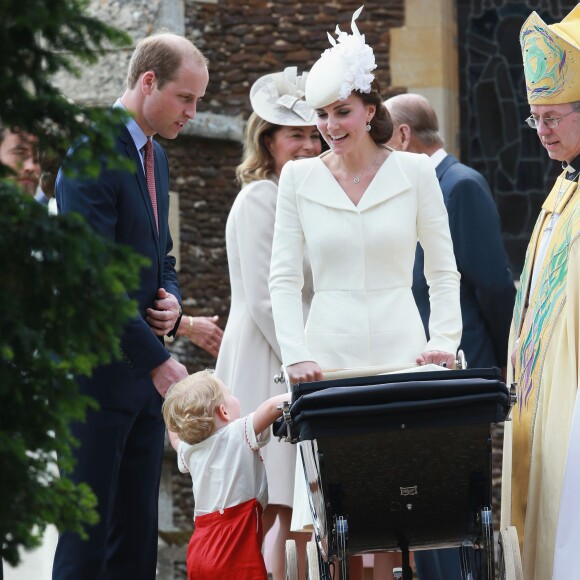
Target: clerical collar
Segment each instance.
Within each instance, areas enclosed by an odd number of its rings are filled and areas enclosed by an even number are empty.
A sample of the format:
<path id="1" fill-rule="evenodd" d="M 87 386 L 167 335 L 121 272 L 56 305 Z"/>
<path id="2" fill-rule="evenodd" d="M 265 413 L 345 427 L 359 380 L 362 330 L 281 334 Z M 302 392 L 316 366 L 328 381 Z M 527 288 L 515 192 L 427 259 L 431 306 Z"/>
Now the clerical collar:
<path id="1" fill-rule="evenodd" d="M 576 171 L 572 165 L 567 163 L 566 161 L 562 161 L 562 169 L 567 171 L 568 174 L 573 173 Z"/>
<path id="2" fill-rule="evenodd" d="M 562 163 L 562 169 L 566 170 L 567 174 L 567 179 L 571 180 L 575 180 L 580 172 L 580 155 L 573 159 L 571 163 L 564 161 Z"/>

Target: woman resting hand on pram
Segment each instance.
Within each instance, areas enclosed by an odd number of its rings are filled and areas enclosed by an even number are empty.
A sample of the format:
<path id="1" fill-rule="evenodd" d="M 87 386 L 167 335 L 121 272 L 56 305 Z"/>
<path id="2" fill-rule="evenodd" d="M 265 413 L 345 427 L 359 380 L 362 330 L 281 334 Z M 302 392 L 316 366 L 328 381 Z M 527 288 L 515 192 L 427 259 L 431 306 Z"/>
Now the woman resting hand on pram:
<path id="1" fill-rule="evenodd" d="M 303 362 L 292 364 L 286 368 L 287 373 L 290 380 L 291 384 L 296 384 L 302 382 L 308 382 L 322 380 L 324 379 L 323 371 L 316 362 L 310 361 L 303 361 Z M 439 351 L 427 351 L 422 353 L 416 358 L 416 363 L 419 367 L 428 364 L 435 364 L 443 367 L 452 368 L 455 361 L 455 356 L 450 353 Z"/>
<path id="2" fill-rule="evenodd" d="M 372 70 L 376 67 L 373 53 L 354 24 L 360 10 L 352 18 L 352 36 L 338 30 L 338 41 L 317 60 L 307 78 L 304 98 L 317 112 L 317 127 L 331 149 L 314 158 L 289 161 L 281 171 L 269 282 L 275 326 L 284 365 L 292 383 L 322 379 L 322 371 L 392 365 L 453 364 L 462 329 L 459 295 L 459 281 L 442 193 L 431 160 L 425 155 L 395 151 L 386 145 L 392 135 L 393 125 Z M 425 275 L 430 287 L 430 340 L 426 335 L 411 289 L 417 240 L 421 243 L 425 256 Z M 302 313 L 303 262 L 305 249 L 311 261 L 314 294 L 305 326 Z M 292 527 L 299 530 L 296 502 Z M 307 504 L 303 513 L 309 517 Z M 305 488 L 303 475 L 300 487 Z"/>

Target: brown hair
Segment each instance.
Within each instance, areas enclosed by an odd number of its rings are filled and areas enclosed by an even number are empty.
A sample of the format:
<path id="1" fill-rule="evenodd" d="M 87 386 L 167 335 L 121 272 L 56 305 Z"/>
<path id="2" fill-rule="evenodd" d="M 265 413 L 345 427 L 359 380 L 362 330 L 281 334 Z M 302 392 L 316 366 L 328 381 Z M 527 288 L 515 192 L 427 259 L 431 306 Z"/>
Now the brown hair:
<path id="1" fill-rule="evenodd" d="M 189 41 L 183 37 L 164 30 L 161 30 L 140 41 L 135 48 L 128 67 L 127 84 L 128 88 L 133 89 L 136 85 L 141 74 L 151 70 L 155 72 L 158 88 L 161 89 L 167 83 L 176 79 L 184 57 L 188 53 L 196 58 L 207 67 L 208 61 L 198 48 Z"/>
<path id="2" fill-rule="evenodd" d="M 376 77 L 371 84 L 371 91 L 368 93 L 362 93 L 356 90 L 352 93 L 359 96 L 366 105 L 374 105 L 376 110 L 374 117 L 370 120 L 371 129 L 369 133 L 377 145 L 381 145 L 385 144 L 391 139 L 393 132 L 393 125 L 391 117 L 385 105 L 381 96 L 381 87 Z"/>
<path id="3" fill-rule="evenodd" d="M 271 136 L 282 127 L 266 121 L 260 117 L 253 111 L 248 120 L 245 131 L 243 156 L 242 161 L 236 170 L 236 176 L 241 185 L 244 186 L 254 181 L 268 179 L 274 175 L 275 161 L 266 144 L 266 138 Z"/>
<path id="4" fill-rule="evenodd" d="M 215 411 L 224 401 L 223 384 L 214 376 L 213 371 L 207 369 L 195 373 L 176 383 L 169 389 L 162 407 L 163 417 L 168 430 L 177 433 L 180 439 L 189 444 L 195 444 L 204 440 L 212 434 L 215 429 Z"/>

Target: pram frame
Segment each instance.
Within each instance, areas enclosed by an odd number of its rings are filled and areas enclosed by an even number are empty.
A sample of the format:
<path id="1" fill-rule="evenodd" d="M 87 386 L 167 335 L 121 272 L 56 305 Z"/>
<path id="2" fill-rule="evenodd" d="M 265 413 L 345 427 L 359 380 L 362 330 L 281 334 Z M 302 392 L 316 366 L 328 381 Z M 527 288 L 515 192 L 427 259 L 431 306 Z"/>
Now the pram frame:
<path id="1" fill-rule="evenodd" d="M 316 535 L 316 548 L 320 562 L 321 578 L 330 578 L 328 566 L 331 562 L 338 560 L 343 568 L 341 578 L 348 578 L 348 560 L 347 555 L 351 553 L 348 549 L 348 519 L 339 514 L 335 514 L 332 529 L 326 536 L 333 536 L 336 546 L 325 546 L 320 534 Z M 493 530 L 490 498 L 489 505 L 482 506 L 476 518 L 481 529 L 478 535 L 480 539 L 476 547 L 482 547 L 485 554 L 487 573 L 486 579 L 491 580 L 495 579 L 495 568 Z M 286 435 L 279 438 L 296 444 L 300 438 L 292 430 L 292 417 L 289 403 L 284 410 L 284 422 L 286 426 Z M 404 580 L 412 578 L 412 573 L 409 563 L 409 544 L 403 540 L 398 546 L 403 556 L 403 563 L 402 576 Z M 500 567 L 504 578 L 520 578 L 512 570 L 513 566 L 506 566 L 501 563 Z M 509 390 L 509 406 L 504 420 L 508 420 L 512 405 L 515 401 L 515 384 Z M 513 539 L 514 530 L 507 531 L 502 537 L 509 537 Z M 312 503 L 312 494 L 308 493 L 313 515 L 315 517 L 315 509 Z M 278 377 L 279 381 L 285 373 L 284 369 Z M 488 480 L 491 482 L 491 466 Z M 511 541 L 509 549 L 513 548 L 513 541 Z M 460 360 L 464 365 L 464 356 Z M 293 404 L 297 401 L 293 395 Z M 491 487 L 488 495 L 491 499 Z M 352 553 L 362 553 L 365 551 L 357 551 Z M 446 374 L 451 371 L 441 371 Z M 491 448 L 490 450 L 490 465 L 491 463 Z M 278 429 L 278 436 L 282 430 Z M 500 369 L 495 369 L 498 374 Z M 334 381 L 328 381 L 329 385 Z M 328 525 L 324 524 L 328 531 Z"/>

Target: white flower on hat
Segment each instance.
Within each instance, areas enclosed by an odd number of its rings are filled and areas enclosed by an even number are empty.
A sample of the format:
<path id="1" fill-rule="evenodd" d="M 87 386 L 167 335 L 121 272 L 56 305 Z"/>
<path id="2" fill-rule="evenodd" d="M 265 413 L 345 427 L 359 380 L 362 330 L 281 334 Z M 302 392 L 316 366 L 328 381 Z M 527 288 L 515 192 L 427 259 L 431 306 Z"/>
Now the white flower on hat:
<path id="1" fill-rule="evenodd" d="M 372 48 L 365 41 L 365 35 L 361 35 L 355 22 L 360 15 L 364 6 L 361 6 L 353 15 L 351 23 L 352 34 L 341 31 L 338 24 L 336 28 L 337 41 L 327 32 L 332 47 L 324 51 L 322 58 L 332 57 L 339 58 L 347 63 L 347 71 L 337 97 L 341 100 L 347 99 L 353 90 L 357 90 L 363 93 L 369 93 L 371 89 L 371 84 L 375 77 L 371 72 L 377 67 Z"/>

